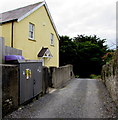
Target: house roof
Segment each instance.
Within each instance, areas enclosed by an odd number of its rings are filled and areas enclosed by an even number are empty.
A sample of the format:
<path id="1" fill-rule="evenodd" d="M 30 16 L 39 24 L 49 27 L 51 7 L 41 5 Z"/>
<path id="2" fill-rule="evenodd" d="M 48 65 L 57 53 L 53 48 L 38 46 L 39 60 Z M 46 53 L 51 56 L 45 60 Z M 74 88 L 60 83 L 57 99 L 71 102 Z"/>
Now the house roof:
<path id="1" fill-rule="evenodd" d="M 8 22 L 13 20 L 17 20 L 24 15 L 36 7 L 40 4 L 42 3 L 40 2 L 35 4 L 34 4 L 20 8 L 10 11 L 6 12 L 0 14 L 1 18 L 0 18 L 2 23 Z"/>
<path id="2" fill-rule="evenodd" d="M 38 54 L 37 56 L 40 57 L 52 57 L 50 50 L 47 48 L 42 48 Z"/>
<path id="3" fill-rule="evenodd" d="M 42 48 L 40 52 L 38 53 L 38 57 L 43 57 L 43 56 L 48 48 Z"/>
<path id="4" fill-rule="evenodd" d="M 59 40 L 59 35 L 57 31 L 56 27 L 52 18 L 49 10 L 47 5 L 45 1 L 41 2 L 39 2 L 35 4 L 30 5 L 20 8 L 10 11 L 6 12 L 0 14 L 0 24 L 3 24 L 11 21 L 15 21 L 19 22 L 31 14 L 38 9 L 44 5 L 46 9 L 48 15 L 52 25 L 55 31 L 58 38 Z"/>

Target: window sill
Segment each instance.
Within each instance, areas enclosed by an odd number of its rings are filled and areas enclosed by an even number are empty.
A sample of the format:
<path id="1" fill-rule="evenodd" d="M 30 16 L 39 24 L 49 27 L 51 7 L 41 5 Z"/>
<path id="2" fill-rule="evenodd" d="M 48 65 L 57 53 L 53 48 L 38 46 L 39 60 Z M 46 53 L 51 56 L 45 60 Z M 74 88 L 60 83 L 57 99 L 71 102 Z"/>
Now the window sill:
<path id="1" fill-rule="evenodd" d="M 36 40 L 31 38 L 28 38 L 28 40 L 36 42 Z"/>
<path id="2" fill-rule="evenodd" d="M 50 46 L 54 47 L 54 44 L 50 44 Z"/>

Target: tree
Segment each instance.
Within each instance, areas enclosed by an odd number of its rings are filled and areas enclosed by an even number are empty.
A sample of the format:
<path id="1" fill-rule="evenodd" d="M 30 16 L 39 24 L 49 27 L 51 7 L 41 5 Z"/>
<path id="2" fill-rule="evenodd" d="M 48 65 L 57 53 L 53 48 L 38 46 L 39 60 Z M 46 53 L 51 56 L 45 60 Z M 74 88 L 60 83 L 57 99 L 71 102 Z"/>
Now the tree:
<path id="1" fill-rule="evenodd" d="M 108 49 L 107 45 L 104 45 L 105 41 L 105 39 L 101 39 L 96 36 L 97 35 L 92 36 L 78 35 L 79 36 L 72 38 L 74 39 L 67 37 L 69 36 L 61 36 L 60 39 L 60 65 L 71 64 L 74 66 L 74 72 L 75 74 L 80 76 L 81 77 L 88 77 L 92 74 L 96 74 L 99 75 L 101 71 L 102 65 L 106 62 L 101 58 L 107 53 Z"/>
<path id="2" fill-rule="evenodd" d="M 75 42 L 71 41 L 73 40 L 67 36 L 60 36 L 60 44 L 59 42 L 60 46 L 60 58 L 59 62 L 60 60 L 60 65 L 73 64 L 75 60 L 74 61 L 73 57 L 74 59 L 77 54 L 76 51 L 77 53 L 76 48 L 77 50 L 77 44 L 76 46 Z"/>

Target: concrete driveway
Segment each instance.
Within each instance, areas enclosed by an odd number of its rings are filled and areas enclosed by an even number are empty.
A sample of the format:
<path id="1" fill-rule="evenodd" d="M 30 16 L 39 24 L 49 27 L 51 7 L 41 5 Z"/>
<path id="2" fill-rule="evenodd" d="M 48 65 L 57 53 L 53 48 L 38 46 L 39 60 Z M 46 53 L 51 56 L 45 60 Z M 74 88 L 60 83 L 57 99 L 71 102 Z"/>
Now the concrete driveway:
<path id="1" fill-rule="evenodd" d="M 5 117 L 8 118 L 114 118 L 118 117 L 118 113 L 116 109 L 115 105 L 112 100 L 109 96 L 108 92 L 104 85 L 101 81 L 90 79 L 72 79 L 67 86 L 61 89 L 59 89 L 44 96 L 38 100 L 37 100 L 18 110 L 7 116 Z"/>

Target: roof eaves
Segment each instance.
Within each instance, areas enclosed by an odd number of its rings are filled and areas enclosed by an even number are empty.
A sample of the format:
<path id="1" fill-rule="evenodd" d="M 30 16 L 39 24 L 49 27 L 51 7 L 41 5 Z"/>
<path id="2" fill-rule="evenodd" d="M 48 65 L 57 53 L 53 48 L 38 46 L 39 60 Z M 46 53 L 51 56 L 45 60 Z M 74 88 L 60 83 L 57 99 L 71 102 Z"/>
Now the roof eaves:
<path id="1" fill-rule="evenodd" d="M 44 2 L 42 2 L 42 3 L 38 5 L 38 6 L 31 10 L 27 13 L 19 18 L 18 18 L 17 22 L 19 22 L 28 16 L 41 7 L 46 3 Z"/>
<path id="2" fill-rule="evenodd" d="M 14 20 L 3 21 L 5 22 L 0 22 L 0 24 L 3 24 L 16 21 L 19 19 L 12 19 Z"/>

